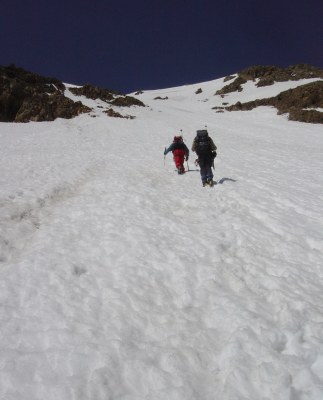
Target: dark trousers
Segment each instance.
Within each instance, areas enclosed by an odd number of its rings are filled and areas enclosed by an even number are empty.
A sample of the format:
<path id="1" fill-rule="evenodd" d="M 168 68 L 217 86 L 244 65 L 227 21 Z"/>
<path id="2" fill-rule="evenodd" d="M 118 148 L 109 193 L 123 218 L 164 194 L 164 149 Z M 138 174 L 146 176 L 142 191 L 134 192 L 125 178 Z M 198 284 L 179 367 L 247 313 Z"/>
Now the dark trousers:
<path id="1" fill-rule="evenodd" d="M 202 165 L 204 166 L 200 166 L 200 172 L 201 178 L 203 183 L 207 181 L 208 180 L 213 179 L 212 165 L 210 164 L 206 164 L 206 163 Z"/>

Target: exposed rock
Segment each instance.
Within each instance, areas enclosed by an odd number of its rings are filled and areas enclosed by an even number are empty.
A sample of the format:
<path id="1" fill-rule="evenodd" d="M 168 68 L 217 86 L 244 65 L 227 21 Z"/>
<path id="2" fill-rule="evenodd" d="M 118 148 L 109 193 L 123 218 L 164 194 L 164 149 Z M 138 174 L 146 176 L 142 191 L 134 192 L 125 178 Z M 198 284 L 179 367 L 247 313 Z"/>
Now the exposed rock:
<path id="1" fill-rule="evenodd" d="M 110 108 L 107 110 L 103 112 L 105 113 L 110 117 L 124 118 L 121 114 L 115 111 L 111 108 Z"/>
<path id="2" fill-rule="evenodd" d="M 29 87 L 35 91 L 45 93 L 53 93 L 57 91 L 64 92 L 65 88 L 64 84 L 56 78 L 50 77 L 44 77 L 15 66 L 16 65 L 12 64 L 6 67 L 0 66 L 0 71 L 2 80 L 8 81 L 13 85 L 29 85 Z"/>
<path id="3" fill-rule="evenodd" d="M 121 96 L 123 97 L 118 97 L 116 98 L 112 101 L 110 103 L 115 106 L 124 107 L 138 106 L 145 107 L 145 104 L 141 101 L 140 100 L 130 96 Z"/>
<path id="4" fill-rule="evenodd" d="M 250 80 L 254 81 L 258 79 L 256 86 L 260 87 L 272 85 L 275 82 L 296 81 L 302 79 L 319 78 L 323 78 L 323 71 L 322 69 L 305 64 L 299 64 L 285 68 L 274 66 L 255 66 L 249 67 L 239 72 L 237 78 L 232 82 L 216 92 L 216 95 L 221 95 L 229 93 L 242 91 L 241 85 Z M 228 77 L 223 81 L 226 81 Z"/>
<path id="5" fill-rule="evenodd" d="M 76 116 L 82 113 L 89 112 L 92 110 L 85 106 L 80 102 L 75 102 L 61 94 L 54 94 L 52 95 L 42 94 L 33 96 L 31 99 L 25 99 L 22 104 L 15 118 L 15 122 L 23 122 L 34 121 L 38 122 L 43 121 L 52 121 L 58 118 L 64 118 L 68 119 Z"/>
<path id="6" fill-rule="evenodd" d="M 0 66 L 0 121 L 5 122 L 51 121 L 57 118 L 72 118 L 84 112 L 88 112 L 91 110 L 79 102 L 75 103 L 64 96 L 65 85 L 56 78 L 46 78 L 17 67 L 13 65 L 5 67 Z"/>
<path id="7" fill-rule="evenodd" d="M 231 106 L 225 107 L 226 110 L 231 111 L 242 111 L 251 110 L 256 107 L 261 106 L 273 106 L 277 108 L 279 114 L 289 113 L 289 119 L 296 121 L 316 123 L 323 123 L 323 112 L 312 109 L 319 108 L 323 108 L 323 81 L 317 81 L 308 84 L 302 85 L 296 88 L 281 92 L 277 96 L 265 99 L 257 99 L 257 100 L 244 103 L 238 102 Z"/>
<path id="8" fill-rule="evenodd" d="M 135 94 L 135 95 L 139 95 L 144 93 L 144 92 L 140 90 L 141 91 L 137 91 Z"/>
<path id="9" fill-rule="evenodd" d="M 323 70 L 306 64 L 297 64 L 297 65 L 286 67 L 288 68 L 283 68 L 275 66 L 256 66 L 247 68 L 239 72 L 239 76 L 240 76 L 247 80 L 252 80 L 259 79 L 259 82 L 257 84 L 258 87 L 270 85 L 275 82 L 296 81 L 302 79 L 319 78 L 323 78 Z"/>
<path id="10" fill-rule="evenodd" d="M 158 96 L 153 99 L 155 100 L 168 100 L 168 96 L 161 98 L 163 97 Z"/>
<path id="11" fill-rule="evenodd" d="M 73 87 L 68 89 L 75 95 L 80 96 L 82 95 L 86 97 L 94 100 L 99 99 L 103 101 L 108 102 L 113 101 L 116 95 L 121 95 L 118 92 L 107 89 L 100 88 L 92 85 L 90 84 L 85 84 L 84 86 L 80 87 Z"/>
<path id="12" fill-rule="evenodd" d="M 292 107 L 301 109 L 308 108 L 323 108 L 323 80 L 315 82 L 300 86 L 299 87 L 282 92 L 277 96 L 275 97 L 276 101 L 275 104 L 277 104 L 279 109 L 283 111 L 288 111 Z"/>
<path id="13" fill-rule="evenodd" d="M 247 82 L 245 79 L 239 76 L 234 80 L 234 81 L 220 89 L 216 92 L 216 95 L 222 95 L 222 96 L 229 93 L 239 91 L 237 92 L 241 92 L 243 90 L 241 85 Z"/>
<path id="14" fill-rule="evenodd" d="M 12 65 L 5 67 L 0 67 L 0 121 L 5 122 L 51 121 L 57 118 L 72 118 L 82 113 L 89 113 L 91 109 L 83 105 L 81 101 L 76 102 L 64 96 L 65 86 L 62 82 L 55 78 L 46 78 Z M 113 105 L 122 107 L 139 106 L 145 106 L 141 101 L 133 97 L 123 95 L 116 91 L 100 88 L 87 84 L 81 87 L 73 87 L 69 89 L 74 95 L 80 96 L 82 95 L 91 99 L 99 99 Z M 131 118 L 133 117 L 127 116 L 124 118 Z"/>
<path id="15" fill-rule="evenodd" d="M 291 110 L 289 114 L 289 120 L 304 122 L 309 123 L 316 123 L 323 124 L 323 113 L 316 110 Z"/>
<path id="16" fill-rule="evenodd" d="M 135 119 L 135 117 L 134 116 L 130 116 L 128 115 L 124 116 L 117 112 L 111 108 L 110 108 L 107 110 L 103 112 L 105 113 L 110 117 L 122 118 L 131 119 Z"/>
<path id="17" fill-rule="evenodd" d="M 202 93 L 202 89 L 200 88 L 196 90 L 198 91 L 195 92 L 195 94 L 198 94 Z"/>
<path id="18" fill-rule="evenodd" d="M 266 78 L 271 77 L 275 74 L 282 73 L 284 73 L 285 70 L 282 68 L 274 66 L 258 66 L 260 65 L 256 66 L 249 67 L 239 72 L 238 75 L 247 81 L 248 80 L 253 80 L 261 78 Z M 286 70 L 286 75 L 285 77 L 287 81 L 288 79 L 288 75 Z"/>
<path id="19" fill-rule="evenodd" d="M 226 77 L 225 77 L 223 81 L 226 82 L 235 78 L 235 76 L 230 75 Z"/>
<path id="20" fill-rule="evenodd" d="M 118 92 L 107 89 L 104 89 L 90 85 L 91 84 L 87 84 L 82 87 L 76 88 L 70 88 L 71 92 L 76 95 L 82 95 L 86 97 L 94 100 L 99 99 L 103 101 L 107 102 L 115 106 L 124 107 L 137 106 L 141 106 L 145 107 L 144 103 L 137 99 L 133 97 L 129 96 L 125 96 Z"/>

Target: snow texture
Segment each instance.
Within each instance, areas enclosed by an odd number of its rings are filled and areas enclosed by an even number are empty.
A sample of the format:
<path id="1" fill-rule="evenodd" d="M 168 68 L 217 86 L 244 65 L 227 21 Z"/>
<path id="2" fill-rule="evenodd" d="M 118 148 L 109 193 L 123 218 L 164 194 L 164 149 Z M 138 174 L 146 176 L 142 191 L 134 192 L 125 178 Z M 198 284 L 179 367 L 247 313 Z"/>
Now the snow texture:
<path id="1" fill-rule="evenodd" d="M 241 93 L 233 93 L 222 98 L 213 94 L 225 84 L 223 79 L 199 84 L 147 92 L 137 96 L 149 107 L 124 109 L 123 113 L 137 116 L 134 120 L 111 118 L 102 113 L 102 102 L 88 101 L 94 111 L 71 120 L 22 124 L 0 124 L 0 400 L 286 400 L 323 400 L 323 134 L 321 126 L 288 121 L 286 116 L 277 116 L 274 108 L 262 107 L 249 112 L 216 113 L 211 107 L 274 95 L 301 82 L 282 83 L 258 89 L 249 81 Z M 171 153 L 164 160 L 163 150 L 181 130 L 189 149 L 197 130 L 206 126 L 218 149 L 214 172 L 217 183 L 214 188 L 203 188 L 191 154 L 188 164 L 190 171 L 182 176 L 175 174 Z M 154 100 L 158 95 L 169 100 Z"/>

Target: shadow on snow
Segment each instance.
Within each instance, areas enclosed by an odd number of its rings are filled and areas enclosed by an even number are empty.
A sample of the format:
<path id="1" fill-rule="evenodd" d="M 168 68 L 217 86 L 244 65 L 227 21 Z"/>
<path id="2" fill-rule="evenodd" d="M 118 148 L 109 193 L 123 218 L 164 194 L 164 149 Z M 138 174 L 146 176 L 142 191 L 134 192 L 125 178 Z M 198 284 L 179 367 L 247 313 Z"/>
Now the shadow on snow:
<path id="1" fill-rule="evenodd" d="M 236 182 L 236 180 L 229 178 L 224 178 L 220 179 L 217 183 L 218 184 L 222 184 L 227 181 L 234 182 Z"/>

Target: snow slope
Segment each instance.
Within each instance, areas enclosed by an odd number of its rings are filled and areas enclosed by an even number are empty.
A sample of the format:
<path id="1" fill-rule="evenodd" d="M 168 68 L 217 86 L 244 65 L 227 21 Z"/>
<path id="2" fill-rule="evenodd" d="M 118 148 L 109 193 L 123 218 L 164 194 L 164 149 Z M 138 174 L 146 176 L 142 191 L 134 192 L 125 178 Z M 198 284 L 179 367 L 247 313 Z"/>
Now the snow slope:
<path id="1" fill-rule="evenodd" d="M 323 396 L 323 140 L 321 126 L 287 121 L 286 116 L 277 116 L 275 109 L 264 107 L 248 112 L 217 113 L 210 108 L 227 100 L 213 94 L 223 85 L 223 79 L 200 84 L 143 93 L 139 96 L 149 107 L 124 109 L 124 114 L 137 115 L 135 120 L 108 118 L 92 101 L 93 113 L 70 120 L 57 120 L 50 123 L 0 124 L 0 223 L 0 400 L 136 400 L 149 399 L 160 400 L 321 400 Z M 203 188 L 191 154 L 189 162 L 190 172 L 182 176 L 176 175 L 170 154 L 164 162 L 163 149 L 181 129 L 189 148 L 197 130 L 206 125 L 218 148 L 214 174 L 218 184 L 213 188 Z M 268 97 L 285 89 L 286 83 L 258 89 L 249 82 L 242 93 L 229 95 L 232 102 L 261 97 L 260 92 L 267 91 Z M 169 100 L 152 100 L 158 96 L 168 96 Z M 201 86 L 203 93 L 194 94 Z"/>

